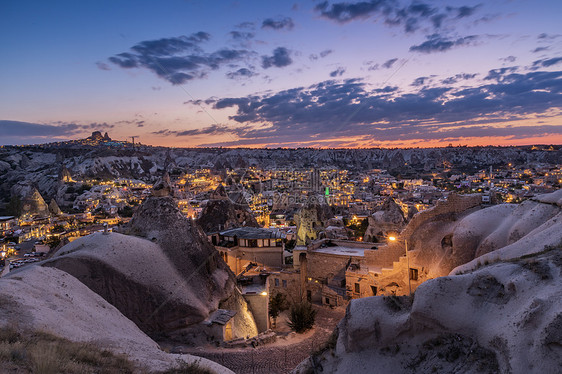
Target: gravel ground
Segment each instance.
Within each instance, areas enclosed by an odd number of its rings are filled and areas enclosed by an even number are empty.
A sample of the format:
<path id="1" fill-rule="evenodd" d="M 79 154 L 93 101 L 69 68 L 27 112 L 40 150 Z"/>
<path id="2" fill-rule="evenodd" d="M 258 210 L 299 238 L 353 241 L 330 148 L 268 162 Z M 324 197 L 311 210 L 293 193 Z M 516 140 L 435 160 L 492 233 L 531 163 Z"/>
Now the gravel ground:
<path id="1" fill-rule="evenodd" d="M 288 341 L 281 339 L 274 343 L 252 348 L 235 349 L 208 347 L 202 348 L 184 347 L 178 346 L 174 347 L 174 353 L 187 353 L 212 360 L 240 374 L 253 374 L 268 373 L 275 374 L 288 373 L 313 352 L 319 349 L 328 339 L 336 326 L 345 313 L 345 308 L 331 309 L 326 307 L 316 306 L 317 314 L 315 328 L 311 331 Z"/>

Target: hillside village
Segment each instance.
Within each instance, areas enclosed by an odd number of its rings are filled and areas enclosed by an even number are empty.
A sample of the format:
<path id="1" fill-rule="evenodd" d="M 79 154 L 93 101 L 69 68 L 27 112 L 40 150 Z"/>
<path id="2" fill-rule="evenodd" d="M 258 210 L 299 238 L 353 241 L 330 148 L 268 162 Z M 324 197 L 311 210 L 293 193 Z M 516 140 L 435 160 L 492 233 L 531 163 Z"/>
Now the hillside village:
<path id="1" fill-rule="evenodd" d="M 561 199 L 562 172 L 559 155 L 562 150 L 547 146 L 534 149 L 505 149 L 505 153 L 519 152 L 519 158 L 501 156 L 502 149 L 484 150 L 479 169 L 462 171 L 444 158 L 446 152 L 461 156 L 463 149 L 439 149 L 423 163 L 415 161 L 417 151 L 401 151 L 360 166 L 338 158 L 305 166 L 299 156 L 294 165 L 272 166 L 270 161 L 295 150 L 256 151 L 270 153 L 261 159 L 249 150 L 218 151 L 204 163 L 209 151 L 165 150 L 113 140 L 96 132 L 83 141 L 26 147 L 3 147 L 0 151 L 1 188 L 4 207 L 1 223 L 0 268 L 4 290 L 0 295 L 12 301 L 0 307 L 0 323 L 9 322 L 14 310 L 33 309 L 33 318 L 25 323 L 31 328 L 44 328 L 69 339 L 97 340 L 106 331 L 109 346 L 122 353 L 122 341 L 143 335 L 129 356 L 156 371 L 173 365 L 173 357 L 160 352 L 151 360 L 146 353 L 159 351 L 156 343 L 189 347 L 220 347 L 227 350 L 265 346 L 286 337 L 270 314 L 271 299 L 280 294 L 289 304 L 310 302 L 317 308 L 348 310 L 338 329 L 337 344 L 308 360 L 298 370 L 316 369 L 319 364 L 335 372 L 346 372 L 354 358 L 369 347 L 404 346 L 409 358 L 415 349 L 387 331 L 403 321 L 382 322 L 384 339 L 359 337 L 361 307 L 378 310 L 391 301 L 402 315 L 419 318 L 418 295 L 435 295 L 433 285 L 445 278 L 478 271 L 483 266 L 541 253 L 547 248 L 559 250 L 562 242 Z M 116 319 L 128 321 L 118 333 L 109 333 L 109 325 L 95 332 L 96 315 L 90 321 L 78 316 L 86 331 L 84 336 L 52 323 L 61 308 L 74 308 L 73 293 L 86 287 L 82 308 L 102 303 Z M 25 299 L 33 290 L 18 286 L 18 278 L 41 283 L 44 296 L 38 303 L 57 303 L 53 317 L 41 316 L 41 306 Z M 476 339 L 502 372 L 507 372 L 514 359 L 502 348 L 471 334 L 470 339 Z M 76 290 L 66 294 L 69 300 L 54 301 L 63 279 Z M 559 282 L 560 269 L 550 268 L 549 279 Z M 547 356 L 542 366 L 557 365 L 559 359 Z M 555 255 L 549 253 L 543 263 L 556 263 Z M 380 361 L 382 366 L 392 364 L 391 354 Z M 418 344 L 435 336 L 425 333 Z M 317 150 L 316 160 L 329 151 Z M 360 362 L 368 367 L 372 362 L 362 357 Z M 205 360 L 205 365 L 229 372 Z M 556 313 L 556 305 L 548 305 L 550 313 Z M 388 318 L 398 318 L 387 310 Z M 192 356 L 181 356 L 190 363 Z"/>

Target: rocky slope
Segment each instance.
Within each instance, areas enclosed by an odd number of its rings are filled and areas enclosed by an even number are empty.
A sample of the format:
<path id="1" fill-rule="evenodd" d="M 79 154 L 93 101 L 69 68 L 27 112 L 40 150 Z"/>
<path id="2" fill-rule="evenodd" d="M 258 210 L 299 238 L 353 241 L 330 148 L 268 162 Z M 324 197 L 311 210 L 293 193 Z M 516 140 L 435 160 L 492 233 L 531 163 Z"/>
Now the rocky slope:
<path id="1" fill-rule="evenodd" d="M 141 368 L 147 369 L 151 372 L 162 371 L 174 366 L 183 361 L 189 363 L 197 361 L 201 367 L 207 368 L 217 373 L 231 373 L 231 371 L 211 361 L 187 355 L 168 354 L 159 349 L 158 345 L 145 334 L 116 308 L 75 278 L 67 273 L 53 268 L 30 265 L 25 268 L 15 271 L 0 279 L 0 327 L 11 326 L 23 330 L 36 330 L 45 331 L 73 341 L 94 343 L 102 348 L 127 355 L 135 363 Z"/>
<path id="2" fill-rule="evenodd" d="M 436 276 L 459 264 L 450 274 L 425 281 L 417 288 L 413 297 L 380 296 L 351 300 L 345 317 L 339 324 L 331 344 L 301 364 L 294 372 L 303 373 L 313 370 L 331 373 L 364 372 L 421 373 L 555 373 L 562 367 L 562 218 L 561 214 L 562 192 L 558 191 L 518 205 L 501 205 L 480 209 L 475 197 L 456 197 L 430 211 L 421 212 L 402 233 L 413 244 L 412 258 L 415 267 L 423 260 Z M 453 236 L 443 243 L 443 236 Z"/>
<path id="3" fill-rule="evenodd" d="M 489 265 L 464 275 L 442 277 L 425 282 L 417 289 L 412 305 L 407 297 L 372 297 L 354 300 L 350 303 L 345 317 L 338 326 L 333 345 L 311 359 L 303 362 L 295 372 L 304 373 L 312 368 L 327 373 L 391 373 L 556 373 L 562 365 L 562 259 L 561 246 L 548 252 Z"/>
<path id="4" fill-rule="evenodd" d="M 163 170 L 170 172 L 196 166 L 213 168 L 217 166 L 233 168 L 251 166 L 258 166 L 266 168 L 341 168 L 360 171 L 376 168 L 388 169 L 405 175 L 409 173 L 422 173 L 435 168 L 448 168 L 452 170 L 471 172 L 494 165 L 529 165 L 541 163 L 557 164 L 562 157 L 562 147 L 551 150 L 526 147 L 460 147 L 425 149 L 262 149 L 171 149 L 155 147 L 139 147 L 134 150 L 105 147 L 94 148 L 81 145 L 60 144 L 22 147 L 5 147 L 0 150 L 0 197 L 9 198 L 11 194 L 19 194 L 31 185 L 37 186 L 41 194 L 48 200 L 54 197 L 61 186 L 58 182 L 63 165 L 73 178 L 96 177 L 115 179 L 120 177 L 138 179 L 153 183 Z"/>
<path id="5" fill-rule="evenodd" d="M 562 241 L 562 207 L 559 201 L 562 196 L 562 189 L 556 192 L 517 204 L 501 204 L 488 207 L 481 206 L 480 195 L 449 195 L 448 201 L 440 202 L 436 207 L 416 214 L 400 235 L 398 243 L 391 243 L 390 246 L 402 246 L 407 239 L 410 262 L 413 267 L 424 268 L 420 275 L 424 280 L 449 274 L 454 268 L 479 258 L 483 261 L 489 261 L 500 254 L 497 249 L 504 248 L 508 252 L 521 254 L 531 246 L 540 251 L 544 246 L 555 245 Z M 546 202 L 552 200 L 557 202 Z"/>
<path id="6" fill-rule="evenodd" d="M 193 222 L 182 215 L 171 197 L 149 197 L 136 212 L 131 222 L 130 232 L 140 237 L 111 233 L 107 235 L 100 233 L 81 238 L 60 249 L 54 258 L 46 262 L 45 266 L 55 267 L 74 276 L 113 305 L 153 338 L 165 338 L 179 340 L 187 344 L 198 344 L 212 338 L 199 323 L 203 321 L 214 311 L 222 307 L 221 303 L 226 303 L 237 312 L 233 325 L 234 337 L 257 335 L 257 330 L 251 314 L 235 286 L 234 276 L 201 231 Z"/>

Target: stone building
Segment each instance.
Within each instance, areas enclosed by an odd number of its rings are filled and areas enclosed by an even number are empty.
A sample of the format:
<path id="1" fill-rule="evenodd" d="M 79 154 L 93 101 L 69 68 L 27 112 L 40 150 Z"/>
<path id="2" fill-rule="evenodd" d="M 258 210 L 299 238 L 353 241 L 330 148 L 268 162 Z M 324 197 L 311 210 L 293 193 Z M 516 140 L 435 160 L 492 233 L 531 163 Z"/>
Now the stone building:
<path id="1" fill-rule="evenodd" d="M 209 238 L 224 260 L 235 274 L 240 274 L 251 262 L 260 267 L 273 268 L 281 269 L 285 263 L 284 256 L 285 258 L 283 239 L 287 238 L 285 234 L 276 229 L 272 229 L 249 227 L 240 227 L 208 235 Z"/>

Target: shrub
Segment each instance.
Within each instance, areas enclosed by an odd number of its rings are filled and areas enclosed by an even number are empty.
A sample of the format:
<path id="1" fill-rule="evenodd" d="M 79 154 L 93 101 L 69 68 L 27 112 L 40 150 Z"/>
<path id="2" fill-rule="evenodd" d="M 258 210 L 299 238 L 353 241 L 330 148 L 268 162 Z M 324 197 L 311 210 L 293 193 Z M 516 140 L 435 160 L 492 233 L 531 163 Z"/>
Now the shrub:
<path id="1" fill-rule="evenodd" d="M 288 324 L 291 329 L 298 333 L 302 333 L 312 328 L 315 322 L 316 312 L 313 308 L 311 304 L 307 302 L 302 302 L 293 305 L 290 310 L 290 316 Z"/>

